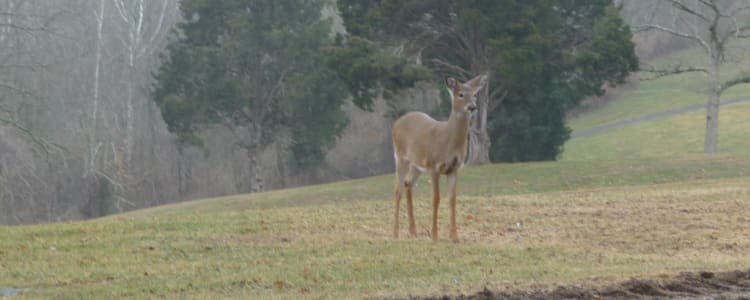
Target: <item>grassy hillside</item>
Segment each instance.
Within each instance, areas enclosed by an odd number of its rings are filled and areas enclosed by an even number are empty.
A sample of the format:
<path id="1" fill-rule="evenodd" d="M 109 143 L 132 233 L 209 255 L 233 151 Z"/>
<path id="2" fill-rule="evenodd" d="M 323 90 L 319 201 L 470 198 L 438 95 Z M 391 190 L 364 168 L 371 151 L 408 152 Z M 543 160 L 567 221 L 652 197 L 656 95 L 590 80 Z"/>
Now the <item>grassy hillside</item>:
<path id="1" fill-rule="evenodd" d="M 623 93 L 619 98 L 602 108 L 568 121 L 574 131 L 625 120 L 649 114 L 705 103 L 707 96 L 705 92 L 707 86 L 705 73 L 684 73 L 682 74 L 662 77 L 655 80 L 640 81 L 635 87 Z M 703 50 L 696 48 L 682 51 L 644 64 L 658 68 L 668 69 L 678 65 L 683 66 L 701 63 L 705 60 Z M 732 60 L 741 59 L 746 61 L 739 63 L 729 62 L 722 66 L 721 73 L 724 80 L 732 78 L 747 70 L 750 59 L 743 51 L 730 55 Z M 723 93 L 722 100 L 750 97 L 750 85 L 746 84 L 733 87 Z M 641 78 L 648 78 L 652 75 L 646 72 L 635 75 Z M 744 48 L 750 46 L 743 44 Z"/>
<path id="2" fill-rule="evenodd" d="M 18 298 L 195 298 L 220 297 L 253 299 L 348 298 L 466 293 L 488 287 L 497 289 L 548 286 L 566 283 L 596 284 L 636 276 L 667 278 L 681 271 L 703 269 L 726 270 L 750 266 L 750 208 L 744 201 L 750 198 L 749 157 L 728 155 L 708 157 L 699 155 L 672 160 L 649 160 L 542 163 L 499 165 L 466 169 L 460 178 L 459 233 L 462 240 L 458 245 L 446 240 L 448 210 L 443 204 L 439 221 L 442 241 L 432 242 L 428 238 L 429 211 L 429 185 L 422 179 L 416 191 L 418 238 L 390 239 L 392 216 L 391 176 L 250 195 L 240 195 L 173 205 L 85 222 L 0 228 L 0 287 L 30 288 Z"/>
<path id="3" fill-rule="evenodd" d="M 448 209 L 444 199 L 440 211 L 440 242 L 428 240 L 431 196 L 427 175 L 421 178 L 415 190 L 418 237 L 408 237 L 404 225 L 401 240 L 391 240 L 393 175 L 248 195 L 236 195 L 164 206 L 91 221 L 0 228 L 0 295 L 5 288 L 24 289 L 17 298 L 101 299 L 134 298 L 340 299 L 471 293 L 486 287 L 497 290 L 553 287 L 560 284 L 597 285 L 638 276 L 664 281 L 683 271 L 750 269 L 750 142 L 750 104 L 739 104 L 721 109 L 720 155 L 702 155 L 703 115 L 698 112 L 632 125 L 568 142 L 561 162 L 504 164 L 464 169 L 459 179 L 459 244 L 447 241 Z M 645 82 L 606 107 L 570 121 L 572 128 L 579 130 L 704 102 L 699 75 L 688 74 Z M 725 99 L 750 96 L 749 85 L 729 90 Z M 400 219 L 405 224 L 405 208 Z"/>
<path id="4" fill-rule="evenodd" d="M 701 111 L 640 123 L 606 131 L 592 136 L 571 139 L 566 143 L 562 160 L 590 160 L 635 159 L 645 157 L 669 157 L 702 152 L 705 132 L 705 111 Z M 601 108 L 572 119 L 567 122 L 574 132 L 627 120 L 655 113 L 664 112 L 706 103 L 707 96 L 704 91 L 706 87 L 706 75 L 701 73 L 686 73 L 642 82 L 624 92 L 615 100 Z M 729 153 L 747 153 L 750 148 L 750 104 L 745 103 L 724 107 L 720 110 L 719 141 L 719 151 Z M 703 61 L 701 50 L 687 50 L 653 62 L 653 66 L 664 67 Z M 750 97 L 750 84 L 736 85 L 722 94 L 722 101 Z M 726 64 L 722 70 L 722 78 L 732 78 L 747 68 L 745 63 Z M 648 77 L 648 73 L 641 73 L 640 77 Z M 743 58 L 744 54 L 734 56 Z"/>
<path id="5" fill-rule="evenodd" d="M 655 120 L 610 130 L 605 133 L 570 140 L 566 143 L 562 160 L 607 160 L 627 158 L 632 159 L 646 157 L 670 157 L 701 153 L 703 152 L 705 129 L 705 111 L 698 111 L 663 119 Z M 721 108 L 719 127 L 719 152 L 726 153 L 748 154 L 750 147 L 750 103 L 742 103 Z"/>

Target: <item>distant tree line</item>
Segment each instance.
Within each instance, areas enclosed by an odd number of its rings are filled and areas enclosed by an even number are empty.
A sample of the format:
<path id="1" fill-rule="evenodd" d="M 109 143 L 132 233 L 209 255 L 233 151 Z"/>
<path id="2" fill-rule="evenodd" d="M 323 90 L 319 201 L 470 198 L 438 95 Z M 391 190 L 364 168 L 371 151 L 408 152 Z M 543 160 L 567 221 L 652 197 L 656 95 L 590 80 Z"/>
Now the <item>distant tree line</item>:
<path id="1" fill-rule="evenodd" d="M 378 174 L 393 170 L 387 127 L 396 116 L 412 109 L 432 111 L 439 92 L 431 83 L 449 75 L 464 80 L 475 73 L 490 72 L 490 87 L 482 92 L 472 135 L 476 162 L 556 159 L 569 132 L 564 123 L 565 113 L 587 95 L 601 94 L 603 85 L 619 83 L 637 65 L 628 27 L 618 18 L 618 10 L 610 1 L 536 0 L 531 1 L 345 0 L 226 0 L 99 0 L 41 1 L 9 0 L 0 3 L 0 223 L 25 223 L 88 218 L 192 198 L 237 193 Z M 345 27 L 336 34 L 331 31 L 331 20 L 320 13 L 336 6 Z"/>
<path id="2" fill-rule="evenodd" d="M 149 81 L 150 67 L 157 62 L 156 55 L 163 47 L 166 34 L 176 21 L 177 0 L 109 0 L 31 1 L 19 0 L 0 1 L 0 223 L 19 223 L 87 218 L 135 208 L 156 205 L 179 197 L 171 168 L 178 160 L 169 154 L 173 148 L 164 137 L 165 131 L 155 106 L 143 93 L 144 83 Z"/>

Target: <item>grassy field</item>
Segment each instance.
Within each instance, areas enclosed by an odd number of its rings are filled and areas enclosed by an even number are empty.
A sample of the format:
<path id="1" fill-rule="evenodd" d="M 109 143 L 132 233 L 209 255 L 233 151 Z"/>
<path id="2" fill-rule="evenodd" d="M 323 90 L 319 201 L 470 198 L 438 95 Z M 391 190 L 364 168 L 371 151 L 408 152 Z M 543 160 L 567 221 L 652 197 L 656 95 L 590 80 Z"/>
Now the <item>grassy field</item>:
<path id="1" fill-rule="evenodd" d="M 486 287 L 497 289 L 539 288 L 571 283 L 594 285 L 635 276 L 667 278 L 682 271 L 708 269 L 714 271 L 750 267 L 750 191 L 750 158 L 737 155 L 704 156 L 698 155 L 669 160 L 650 160 L 542 163 L 498 165 L 465 169 L 460 179 L 459 214 L 458 220 L 461 243 L 447 242 L 448 207 L 443 204 L 440 217 L 441 242 L 428 240 L 430 185 L 423 179 L 415 190 L 418 237 L 393 240 L 389 237 L 392 221 L 391 176 L 249 195 L 239 195 L 160 207 L 92 221 L 0 228 L 0 287 L 29 288 L 17 298 L 166 298 L 335 299 L 469 293 Z"/>
<path id="2" fill-rule="evenodd" d="M 608 130 L 591 136 L 571 139 L 565 145 L 561 160 L 604 160 L 635 159 L 647 157 L 671 157 L 702 153 L 705 133 L 705 110 L 693 112 Z M 568 124 L 574 131 L 583 130 L 627 120 L 655 113 L 664 112 L 705 103 L 707 98 L 706 90 L 706 75 L 701 73 L 686 73 L 678 75 L 664 77 L 654 80 L 644 81 L 619 91 L 617 99 L 594 111 L 569 120 Z M 723 153 L 747 154 L 750 147 L 750 104 L 742 103 L 720 108 L 719 122 L 719 151 Z M 665 68 L 690 62 L 702 61 L 702 50 L 686 50 L 653 62 L 652 65 Z M 722 94 L 722 100 L 750 98 L 750 85 L 744 84 L 730 88 Z M 722 78 L 732 78 L 744 70 L 750 69 L 750 58 L 744 62 L 727 64 L 722 68 Z M 734 57 L 745 57 L 744 53 L 733 55 Z M 640 73 L 640 77 L 648 77 L 648 73 Z"/>
<path id="3" fill-rule="evenodd" d="M 562 156 L 563 160 L 609 160 L 626 158 L 633 159 L 643 157 L 672 157 L 703 152 L 705 129 L 705 111 L 699 111 L 609 130 L 608 132 L 587 137 L 569 140 L 565 146 L 565 150 Z M 750 103 L 741 103 L 722 108 L 720 112 L 719 125 L 719 152 L 726 153 L 747 154 L 750 147 Z"/>
<path id="4" fill-rule="evenodd" d="M 25 289 L 13 298 L 97 299 L 136 298 L 339 299 L 380 298 L 473 293 L 485 287 L 496 290 L 542 289 L 564 284 L 595 286 L 634 277 L 666 280 L 683 271 L 750 269 L 750 137 L 750 104 L 739 104 L 721 109 L 720 155 L 702 155 L 703 115 L 698 112 L 647 122 L 569 141 L 560 162 L 503 164 L 463 169 L 459 181 L 458 220 L 460 244 L 447 241 L 448 209 L 444 199 L 440 211 L 440 242 L 429 241 L 430 190 L 426 175 L 421 178 L 415 190 L 418 237 L 408 237 L 405 225 L 400 240 L 391 240 L 393 175 L 248 195 L 238 195 L 174 204 L 90 221 L 26 226 L 0 226 L 0 294 L 7 288 Z M 699 74 L 687 74 L 644 82 L 601 109 L 570 121 L 571 128 L 578 130 L 705 102 Z M 750 96 L 750 85 L 733 88 L 723 95 L 727 99 Z M 690 58 L 696 54 L 687 52 L 676 55 Z M 405 208 L 400 219 L 405 224 Z"/>
<path id="5" fill-rule="evenodd" d="M 623 91 L 616 100 L 595 111 L 570 120 L 567 124 L 574 130 L 581 130 L 651 114 L 680 108 L 698 104 L 703 104 L 707 101 L 706 87 L 706 75 L 702 73 L 685 73 L 678 75 L 668 76 L 653 80 L 642 81 Z M 692 62 L 699 62 L 703 61 L 701 50 L 687 50 L 658 60 L 650 64 L 660 68 L 669 68 L 675 65 L 688 65 Z M 722 100 L 741 98 L 750 98 L 750 84 L 743 84 L 730 88 L 722 94 Z M 747 62 L 726 64 L 722 69 L 722 76 L 724 80 L 732 78 L 744 70 L 750 69 L 750 57 Z M 646 78 L 651 76 L 647 73 L 642 73 L 637 76 Z"/>

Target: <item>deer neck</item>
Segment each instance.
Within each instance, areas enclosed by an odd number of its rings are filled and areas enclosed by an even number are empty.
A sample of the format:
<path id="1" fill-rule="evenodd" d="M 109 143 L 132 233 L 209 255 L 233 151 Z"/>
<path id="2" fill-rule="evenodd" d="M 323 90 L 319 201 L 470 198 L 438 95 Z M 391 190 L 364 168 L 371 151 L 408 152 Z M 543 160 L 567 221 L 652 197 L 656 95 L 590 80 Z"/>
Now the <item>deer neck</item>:
<path id="1" fill-rule="evenodd" d="M 458 112 L 452 111 L 448 121 L 447 122 L 447 126 L 449 133 L 449 141 L 450 145 L 457 147 L 463 148 L 467 141 L 467 137 L 470 124 L 471 116 L 470 112 Z"/>

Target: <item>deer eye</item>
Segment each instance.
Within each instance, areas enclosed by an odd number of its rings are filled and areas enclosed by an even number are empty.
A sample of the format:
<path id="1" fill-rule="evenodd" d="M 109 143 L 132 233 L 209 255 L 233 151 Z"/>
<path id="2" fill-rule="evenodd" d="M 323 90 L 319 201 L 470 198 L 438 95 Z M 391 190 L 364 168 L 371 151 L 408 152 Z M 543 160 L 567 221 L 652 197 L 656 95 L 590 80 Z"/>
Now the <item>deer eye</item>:
<path id="1" fill-rule="evenodd" d="M 464 96 L 464 94 L 463 93 L 459 93 L 459 98 L 463 98 Z"/>

